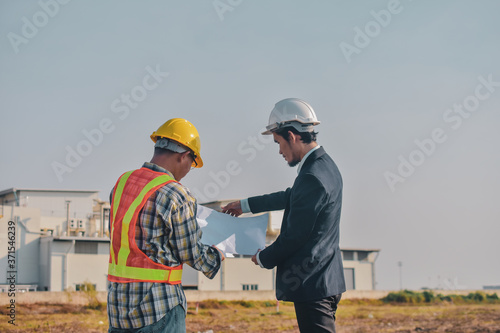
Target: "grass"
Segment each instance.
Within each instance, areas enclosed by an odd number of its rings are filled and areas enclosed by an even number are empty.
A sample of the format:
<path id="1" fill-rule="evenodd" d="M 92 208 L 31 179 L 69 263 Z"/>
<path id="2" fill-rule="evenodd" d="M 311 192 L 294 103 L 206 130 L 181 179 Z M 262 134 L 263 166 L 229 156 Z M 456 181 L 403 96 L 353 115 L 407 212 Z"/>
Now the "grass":
<path id="1" fill-rule="evenodd" d="M 465 303 L 457 304 L 446 301 L 422 303 L 388 303 L 381 300 L 342 300 L 337 313 L 337 333 L 360 332 L 453 332 L 457 333 L 478 332 L 500 332 L 500 303 Z M 187 332 L 205 332 L 212 329 L 214 333 L 233 332 L 298 332 L 293 303 L 280 302 L 278 313 L 275 301 L 225 301 L 209 300 L 197 303 L 188 303 Z M 16 328 L 7 323 L 6 308 L 0 307 L 0 332 L 89 332 L 107 332 L 107 318 L 105 304 L 86 306 L 80 306 L 68 304 L 18 304 L 16 310 Z"/>

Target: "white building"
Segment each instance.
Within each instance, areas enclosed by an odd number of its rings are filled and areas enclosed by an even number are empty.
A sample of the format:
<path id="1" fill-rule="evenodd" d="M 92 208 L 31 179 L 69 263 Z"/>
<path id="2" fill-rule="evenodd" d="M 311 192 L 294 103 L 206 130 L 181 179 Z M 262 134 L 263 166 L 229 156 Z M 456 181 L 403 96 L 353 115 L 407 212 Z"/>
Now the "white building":
<path id="1" fill-rule="evenodd" d="M 368 249 L 346 248 L 341 248 L 346 286 L 347 290 L 376 290 L 375 267 L 375 262 L 380 251 L 379 249 Z"/>
<path id="2" fill-rule="evenodd" d="M 12 238 L 15 244 L 16 285 L 20 290 L 48 290 L 52 291 L 77 290 L 85 283 L 89 282 L 95 286 L 97 290 L 106 290 L 107 282 L 107 265 L 109 258 L 109 240 L 108 236 L 109 204 L 98 199 L 98 191 L 18 189 L 11 188 L 0 192 L 0 271 L 7 272 L 9 261 L 8 245 Z M 15 225 L 15 235 L 7 233 L 9 221 L 13 221 Z M 7 283 L 7 275 L 0 276 L 0 286 Z"/>
<path id="3" fill-rule="evenodd" d="M 80 290 L 85 283 L 90 283 L 99 291 L 105 291 L 107 287 L 107 270 L 109 258 L 109 203 L 99 200 L 97 191 L 18 189 L 13 188 L 0 192 L 0 271 L 5 272 L 11 271 L 9 265 L 14 255 L 17 288 L 23 290 L 59 291 L 70 290 Z M 224 261 L 219 273 L 211 280 L 184 264 L 183 286 L 187 289 L 233 291 L 246 290 L 273 290 L 275 286 L 275 270 L 262 269 L 250 262 L 250 256 L 238 256 Z M 345 276 L 348 289 L 367 290 L 375 290 L 375 276 L 374 263 L 380 250 L 368 249 L 342 249 Z M 266 242 L 270 244 L 278 236 L 283 212 L 272 212 L 269 219 Z M 0 292 L 5 291 L 8 284 L 8 273 L 0 276 Z M 229 201 L 217 201 L 203 205 L 217 210 Z M 9 234 L 9 220 L 15 223 L 15 235 Z M 16 249 L 15 253 L 8 253 L 8 248 L 13 240 Z"/>

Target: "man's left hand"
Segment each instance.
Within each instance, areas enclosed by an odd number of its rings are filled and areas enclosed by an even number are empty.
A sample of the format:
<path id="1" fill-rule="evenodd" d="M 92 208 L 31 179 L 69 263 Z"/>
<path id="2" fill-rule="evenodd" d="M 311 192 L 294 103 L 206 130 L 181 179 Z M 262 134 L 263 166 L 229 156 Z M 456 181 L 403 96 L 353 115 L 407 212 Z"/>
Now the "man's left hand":
<path id="1" fill-rule="evenodd" d="M 211 246 L 216 249 L 217 249 L 217 250 L 219 253 L 221 258 L 221 262 L 224 261 L 225 257 L 224 253 L 214 245 Z"/>
<path id="2" fill-rule="evenodd" d="M 257 255 L 261 250 L 259 249 L 256 254 L 253 255 L 251 259 L 254 264 L 260 266 L 257 260 Z"/>

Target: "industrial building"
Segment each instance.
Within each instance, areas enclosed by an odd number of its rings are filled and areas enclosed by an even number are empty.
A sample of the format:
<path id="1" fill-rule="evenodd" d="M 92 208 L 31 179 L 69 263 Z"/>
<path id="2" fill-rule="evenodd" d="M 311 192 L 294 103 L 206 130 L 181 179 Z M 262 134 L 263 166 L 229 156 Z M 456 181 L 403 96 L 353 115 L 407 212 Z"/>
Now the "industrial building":
<path id="1" fill-rule="evenodd" d="M 85 190 L 52 190 L 11 188 L 0 192 L 0 269 L 4 272 L 9 271 L 9 243 L 13 237 L 15 242 L 16 284 L 20 291 L 52 291 L 79 290 L 89 283 L 99 291 L 105 291 L 107 287 L 107 269 L 109 257 L 109 218 L 110 206 L 108 202 L 101 201 L 98 196 L 99 191 Z M 273 290 L 275 286 L 275 270 L 267 270 L 256 266 L 250 262 L 250 256 L 235 256 L 224 261 L 220 271 L 213 280 L 209 280 L 200 273 L 185 265 L 183 275 L 183 286 L 187 289 L 229 291 L 252 290 Z M 375 269 L 374 265 L 379 249 L 342 249 L 345 276 L 348 289 L 365 290 L 375 290 Z M 270 243 L 278 236 L 283 212 L 271 212 L 265 242 Z M 228 201 L 207 202 L 205 206 L 217 210 Z M 5 291 L 8 284 L 7 275 L 0 277 L 0 292 Z M 8 221 L 14 221 L 16 226 L 15 237 L 8 233 Z"/>
<path id="2" fill-rule="evenodd" d="M 109 203 L 101 201 L 98 196 L 99 191 L 19 189 L 12 188 L 0 192 L 0 267 L 3 272 L 7 272 L 8 257 L 7 253 L 8 235 L 7 231 L 8 221 L 14 221 L 16 226 L 15 238 L 16 248 L 15 255 L 17 288 L 21 290 L 55 291 L 78 290 L 88 281 L 95 286 L 97 290 L 107 290 L 107 265 L 109 258 L 109 239 L 108 235 Z M 7 284 L 5 276 L 0 279 L 0 284 Z"/>

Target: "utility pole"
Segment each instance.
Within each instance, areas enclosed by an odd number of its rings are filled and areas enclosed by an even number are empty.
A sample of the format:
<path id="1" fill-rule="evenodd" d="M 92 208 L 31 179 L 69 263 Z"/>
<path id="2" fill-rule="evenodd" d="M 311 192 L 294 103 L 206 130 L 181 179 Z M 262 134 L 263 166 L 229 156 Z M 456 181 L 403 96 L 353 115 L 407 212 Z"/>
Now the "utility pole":
<path id="1" fill-rule="evenodd" d="M 402 261 L 398 261 L 399 273 L 400 291 L 401 290 L 403 290 L 402 283 Z"/>
<path id="2" fill-rule="evenodd" d="M 67 235 L 69 238 L 70 234 L 70 205 L 71 201 L 67 200 L 66 199 L 67 211 Z"/>

